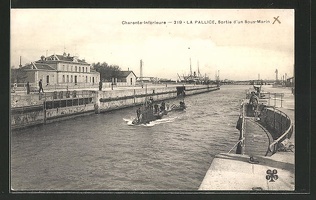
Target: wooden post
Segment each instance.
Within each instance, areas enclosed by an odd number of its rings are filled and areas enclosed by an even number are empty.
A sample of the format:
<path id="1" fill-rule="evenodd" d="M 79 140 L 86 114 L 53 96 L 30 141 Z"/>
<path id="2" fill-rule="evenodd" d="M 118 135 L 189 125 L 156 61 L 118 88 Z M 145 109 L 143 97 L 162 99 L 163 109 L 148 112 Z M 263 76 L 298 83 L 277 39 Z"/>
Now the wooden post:
<path id="1" fill-rule="evenodd" d="M 46 116 L 46 92 L 45 95 L 43 103 L 43 107 L 44 119 L 44 124 L 46 124 L 46 119 L 47 121 Z"/>
<path id="2" fill-rule="evenodd" d="M 96 91 L 95 95 L 94 99 L 95 97 L 95 103 L 94 106 L 96 115 L 97 114 L 99 114 L 101 109 L 100 108 L 101 105 L 100 100 L 102 91 Z"/>
<path id="3" fill-rule="evenodd" d="M 275 108 L 274 106 L 274 126 L 273 127 L 275 131 L 275 120 L 276 122 L 275 117 L 275 111 L 276 113 Z"/>
<path id="4" fill-rule="evenodd" d="M 136 96 L 135 98 L 136 92 L 134 88 L 134 105 L 136 101 Z"/>
<path id="5" fill-rule="evenodd" d="M 282 120 L 283 116 L 280 112 L 280 116 L 281 120 L 280 118 L 281 131 L 280 134 L 283 134 L 283 129 L 282 131 L 283 127 Z M 282 107 L 282 106 L 281 105 L 281 107 Z"/>
<path id="6" fill-rule="evenodd" d="M 274 93 L 274 108 L 276 105 L 276 93 Z"/>

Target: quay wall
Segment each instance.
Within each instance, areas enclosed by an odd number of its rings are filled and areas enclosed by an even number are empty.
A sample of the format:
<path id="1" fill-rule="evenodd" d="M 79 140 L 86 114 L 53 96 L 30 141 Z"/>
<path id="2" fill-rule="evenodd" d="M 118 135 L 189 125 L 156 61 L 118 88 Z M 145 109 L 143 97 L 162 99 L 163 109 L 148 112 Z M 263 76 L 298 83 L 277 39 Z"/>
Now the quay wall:
<path id="1" fill-rule="evenodd" d="M 282 136 L 292 125 L 292 122 L 290 118 L 286 114 L 281 111 L 277 109 L 269 108 L 265 108 L 262 113 L 262 119 L 260 123 L 267 129 L 273 138 L 275 140 Z M 281 140 L 283 140 L 287 138 L 289 139 L 291 137 L 292 133 L 290 130 L 286 137 Z"/>
<path id="2" fill-rule="evenodd" d="M 286 139 L 290 139 L 294 131 L 292 119 L 285 113 L 275 107 L 267 106 L 263 105 L 259 107 L 259 110 L 261 110 L 260 115 L 260 120 L 257 122 L 268 132 L 266 132 L 269 142 L 270 146 L 273 142 L 273 147 L 267 146 L 267 148 L 272 154 L 276 152 L 278 149 L 280 145 L 280 143 Z M 242 106 L 241 112 L 244 112 L 243 116 L 250 117 L 254 117 L 253 112 L 251 108 L 247 102 L 246 106 Z M 240 139 L 244 137 L 244 133 L 245 129 L 241 128 L 240 131 Z M 242 145 L 242 143 L 241 142 L 238 146 L 236 153 L 238 154 L 241 153 L 240 149 Z M 245 125 L 243 124 L 241 127 L 243 127 Z M 246 122 L 241 122 L 244 123 Z"/>
<path id="3" fill-rule="evenodd" d="M 14 129 L 19 128 L 23 128 L 29 126 L 41 124 L 45 123 L 44 122 L 44 112 L 43 105 L 34 105 L 32 106 L 27 106 L 11 109 L 11 128 Z"/>
<path id="4" fill-rule="evenodd" d="M 179 95 L 176 86 L 172 87 L 151 88 L 124 89 L 104 91 L 61 91 L 47 92 L 44 94 L 17 95 L 11 96 L 11 129 L 17 129 L 35 125 L 44 124 L 78 116 L 96 113 L 106 112 L 112 110 L 120 109 L 139 105 L 143 103 L 147 97 L 153 97 L 154 101 L 158 102 L 164 100 L 176 98 Z M 196 85 L 189 86 L 185 85 L 185 94 L 188 96 L 217 90 L 220 88 L 215 86 Z"/>
<path id="5" fill-rule="evenodd" d="M 67 118 L 71 116 L 76 116 L 74 115 L 93 113 L 94 109 L 94 104 L 86 104 L 84 105 L 83 105 L 67 107 L 58 108 L 48 109 L 44 112 L 46 112 L 46 122 L 44 123 L 55 121 L 56 119 L 63 118 Z"/>
<path id="6" fill-rule="evenodd" d="M 97 99 L 95 108 L 95 112 L 98 113 L 109 111 L 111 110 L 124 108 L 139 105 L 143 103 L 147 97 L 152 97 L 154 101 L 158 102 L 164 100 L 176 98 L 179 95 L 176 87 L 166 87 L 162 88 L 154 88 L 148 89 L 146 88 L 136 89 L 128 91 L 121 91 L 119 90 L 110 92 L 102 91 L 97 94 Z M 187 96 L 199 94 L 212 91 L 220 89 L 218 87 L 202 86 L 185 86 L 185 95 Z"/>

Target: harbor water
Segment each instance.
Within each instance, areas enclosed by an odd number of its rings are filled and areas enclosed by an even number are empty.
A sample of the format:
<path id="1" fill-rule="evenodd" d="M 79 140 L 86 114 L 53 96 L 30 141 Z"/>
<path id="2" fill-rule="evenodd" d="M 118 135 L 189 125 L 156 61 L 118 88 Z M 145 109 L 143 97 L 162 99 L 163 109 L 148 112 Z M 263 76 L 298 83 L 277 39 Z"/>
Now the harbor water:
<path id="1" fill-rule="evenodd" d="M 48 190 L 118 190 L 122 191 L 147 190 L 197 190 L 201 183 L 215 155 L 219 153 L 227 153 L 237 142 L 239 135 L 236 125 L 240 109 L 241 100 L 245 97 L 245 90 L 251 87 L 246 85 L 240 86 L 236 85 L 228 86 L 223 85 L 220 90 L 186 97 L 185 102 L 187 106 L 186 111 L 182 111 L 170 113 L 162 119 L 146 125 L 134 126 L 129 122 L 136 116 L 136 107 L 119 110 L 106 113 L 89 115 L 20 130 L 11 131 L 11 188 L 16 191 L 27 190 L 37 191 Z M 170 105 L 179 103 L 178 99 L 165 102 Z"/>

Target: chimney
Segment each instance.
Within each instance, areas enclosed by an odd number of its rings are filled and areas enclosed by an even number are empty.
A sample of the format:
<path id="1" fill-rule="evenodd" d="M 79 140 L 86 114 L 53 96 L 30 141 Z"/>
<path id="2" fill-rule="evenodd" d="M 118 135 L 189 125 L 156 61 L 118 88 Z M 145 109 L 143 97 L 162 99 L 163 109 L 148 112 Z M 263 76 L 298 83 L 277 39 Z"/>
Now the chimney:
<path id="1" fill-rule="evenodd" d="M 21 62 L 21 55 L 20 58 L 20 63 L 19 68 L 21 68 L 22 67 Z"/>

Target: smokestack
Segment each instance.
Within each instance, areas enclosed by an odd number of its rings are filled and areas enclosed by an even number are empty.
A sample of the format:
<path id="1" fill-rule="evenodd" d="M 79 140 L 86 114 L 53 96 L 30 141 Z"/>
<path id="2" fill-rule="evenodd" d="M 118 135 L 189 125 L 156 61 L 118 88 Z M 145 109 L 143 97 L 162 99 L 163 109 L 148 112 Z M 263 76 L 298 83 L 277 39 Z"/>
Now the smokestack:
<path id="1" fill-rule="evenodd" d="M 20 63 L 19 68 L 21 68 L 22 67 L 21 62 L 21 55 L 20 58 Z"/>
<path id="2" fill-rule="evenodd" d="M 142 82 L 143 78 L 143 71 L 142 67 L 143 63 L 141 59 L 140 61 L 140 79 Z"/>

